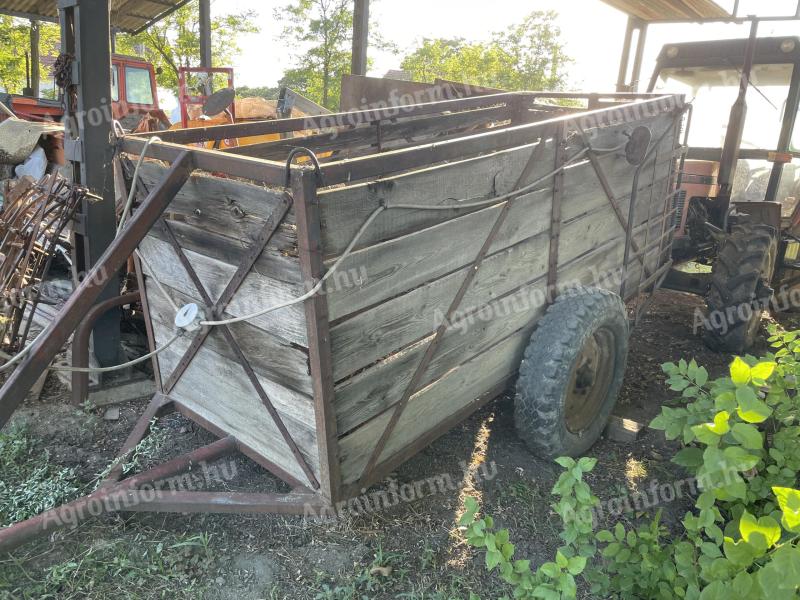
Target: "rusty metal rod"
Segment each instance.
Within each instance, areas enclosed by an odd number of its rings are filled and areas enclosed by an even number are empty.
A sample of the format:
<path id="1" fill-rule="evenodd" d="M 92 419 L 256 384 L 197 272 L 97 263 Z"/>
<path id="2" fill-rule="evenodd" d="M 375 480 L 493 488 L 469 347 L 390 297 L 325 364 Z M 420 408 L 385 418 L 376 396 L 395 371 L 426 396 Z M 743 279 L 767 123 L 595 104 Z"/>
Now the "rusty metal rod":
<path id="1" fill-rule="evenodd" d="M 113 298 L 94 306 L 75 330 L 72 346 L 72 366 L 76 368 L 85 368 L 89 366 L 89 344 L 92 331 L 95 324 L 105 313 L 114 308 L 139 302 L 141 293 L 137 291 Z M 89 373 L 74 371 L 72 375 L 72 405 L 77 406 L 81 404 L 87 399 L 89 384 Z"/>
<path id="2" fill-rule="evenodd" d="M 21 522 L 0 530 L 0 555 L 9 552 L 40 535 L 65 527 L 72 527 L 92 517 L 119 510 L 127 510 L 137 501 L 143 501 L 142 496 L 133 492 L 145 485 L 156 484 L 190 469 L 195 465 L 215 460 L 236 450 L 236 440 L 231 436 L 218 441 L 125 480 L 115 486 L 101 489 L 89 495 Z"/>
<path id="3" fill-rule="evenodd" d="M 185 149 L 174 162 L 161 185 L 152 191 L 123 231 L 110 245 L 55 319 L 45 334 L 41 336 L 19 367 L 13 372 L 0 391 L 0 429 L 5 425 L 37 379 L 61 350 L 71 334 L 139 244 L 163 213 L 193 172 L 194 166 L 192 151 Z"/>

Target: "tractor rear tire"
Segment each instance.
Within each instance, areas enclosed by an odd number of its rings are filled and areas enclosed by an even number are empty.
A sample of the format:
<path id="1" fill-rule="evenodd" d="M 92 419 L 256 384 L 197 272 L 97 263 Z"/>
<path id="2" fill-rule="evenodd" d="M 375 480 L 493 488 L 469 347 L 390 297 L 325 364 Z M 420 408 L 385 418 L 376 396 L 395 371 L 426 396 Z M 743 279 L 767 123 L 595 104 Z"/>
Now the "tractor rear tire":
<path id="1" fill-rule="evenodd" d="M 550 458 L 582 455 L 599 439 L 607 424 L 623 382 L 628 352 L 629 324 L 627 310 L 619 296 L 605 290 L 593 288 L 578 288 L 557 299 L 540 320 L 526 350 L 519 371 L 515 397 L 515 423 L 518 434 L 535 454 Z"/>
<path id="2" fill-rule="evenodd" d="M 752 347 L 758 335 L 763 309 L 773 297 L 774 292 L 770 285 L 774 273 L 778 249 L 777 233 L 772 226 L 754 223 L 743 223 L 733 227 L 731 233 L 722 241 L 718 255 L 713 267 L 711 285 L 706 299 L 708 311 L 704 339 L 707 346 L 715 351 L 742 354 Z"/>

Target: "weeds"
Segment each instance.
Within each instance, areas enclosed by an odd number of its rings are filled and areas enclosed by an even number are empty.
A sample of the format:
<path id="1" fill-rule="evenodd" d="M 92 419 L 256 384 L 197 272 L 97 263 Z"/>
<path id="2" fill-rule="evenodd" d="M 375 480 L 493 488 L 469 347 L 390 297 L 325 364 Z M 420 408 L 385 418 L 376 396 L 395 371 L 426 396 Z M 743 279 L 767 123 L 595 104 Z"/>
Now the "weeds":
<path id="1" fill-rule="evenodd" d="M 52 464 L 47 450 L 38 450 L 30 439 L 28 427 L 19 425 L 11 428 L 7 433 L 0 433 L 0 464 L 3 468 L 0 483 L 0 525 L 4 526 L 27 519 L 73 498 L 79 490 L 74 470 L 58 467 Z"/>

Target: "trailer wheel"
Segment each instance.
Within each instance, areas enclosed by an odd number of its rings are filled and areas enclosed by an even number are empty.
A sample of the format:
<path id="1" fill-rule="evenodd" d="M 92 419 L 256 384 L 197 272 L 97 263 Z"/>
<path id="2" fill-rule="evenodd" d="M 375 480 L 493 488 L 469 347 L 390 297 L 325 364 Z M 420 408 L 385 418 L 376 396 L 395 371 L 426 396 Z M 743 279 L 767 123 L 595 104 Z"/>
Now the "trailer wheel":
<path id="1" fill-rule="evenodd" d="M 708 312 L 705 327 L 704 341 L 709 348 L 719 352 L 744 353 L 755 343 L 763 311 L 762 306 L 771 299 L 774 292 L 770 285 L 775 268 L 778 246 L 776 231 L 772 226 L 753 223 L 744 223 L 733 227 L 722 243 L 713 267 L 711 286 L 706 299 Z"/>
<path id="2" fill-rule="evenodd" d="M 556 300 L 541 319 L 527 347 L 519 371 L 515 399 L 515 421 L 517 432 L 533 452 L 546 457 L 577 456 L 588 450 L 601 435 L 611 414 L 623 381 L 628 351 L 629 325 L 626 307 L 618 295 L 595 288 L 579 288 Z"/>

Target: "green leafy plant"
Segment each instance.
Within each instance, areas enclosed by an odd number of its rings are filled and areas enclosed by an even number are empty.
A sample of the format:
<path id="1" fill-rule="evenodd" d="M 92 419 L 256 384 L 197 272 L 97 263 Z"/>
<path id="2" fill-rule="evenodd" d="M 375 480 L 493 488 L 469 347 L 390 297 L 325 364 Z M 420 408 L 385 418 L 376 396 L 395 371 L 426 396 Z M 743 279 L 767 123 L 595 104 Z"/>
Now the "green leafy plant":
<path id="1" fill-rule="evenodd" d="M 592 511 L 599 501 L 591 492 L 590 488 L 583 480 L 583 475 L 594 468 L 597 461 L 592 458 L 583 458 L 578 461 L 564 457 L 557 461 L 565 470 L 559 478 L 552 492 L 561 498 L 554 508 L 561 517 L 565 526 L 561 536 L 567 544 L 556 553 L 555 560 L 544 564 L 533 570 L 529 560 L 514 560 L 515 551 L 508 529 L 494 530 L 494 520 L 489 516 L 477 518 L 479 507 L 475 498 L 467 498 L 465 502 L 466 510 L 459 523 L 470 545 L 484 550 L 486 567 L 490 572 L 497 570 L 504 581 L 512 586 L 514 598 L 525 599 L 543 598 L 549 600 L 576 597 L 577 587 L 575 578 L 583 573 L 587 564 L 587 559 L 595 554 L 596 548 L 592 540 Z"/>
<path id="2" fill-rule="evenodd" d="M 579 575 L 594 597 L 626 599 L 748 600 L 797 598 L 800 590 L 800 491 L 795 489 L 800 462 L 800 404 L 797 397 L 800 349 L 800 334 L 781 332 L 773 327 L 770 340 L 776 351 L 760 359 L 749 356 L 733 360 L 727 376 L 711 381 L 708 371 L 692 360 L 662 366 L 671 390 L 681 395 L 682 405 L 666 406 L 650 426 L 663 431 L 668 439 L 681 441 L 683 447 L 672 460 L 692 474 L 697 493 L 695 508 L 684 516 L 682 533 L 668 532 L 660 521 L 660 513 L 628 529 L 621 522 L 611 529 L 593 532 L 592 510 L 598 503 L 582 476 L 594 467 L 594 459 L 558 459 L 565 470 L 552 491 L 559 498 L 554 508 L 562 520 L 564 546 L 557 553 L 556 561 L 533 569 L 528 561 L 515 560 L 508 530 L 495 531 L 491 517 L 477 518 L 477 502 L 470 502 L 462 523 L 468 543 L 485 551 L 487 569 L 498 572 L 511 587 L 514 598 L 575 599 Z"/>

